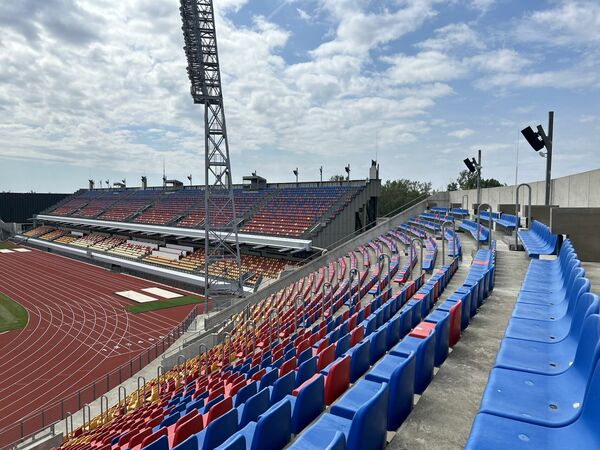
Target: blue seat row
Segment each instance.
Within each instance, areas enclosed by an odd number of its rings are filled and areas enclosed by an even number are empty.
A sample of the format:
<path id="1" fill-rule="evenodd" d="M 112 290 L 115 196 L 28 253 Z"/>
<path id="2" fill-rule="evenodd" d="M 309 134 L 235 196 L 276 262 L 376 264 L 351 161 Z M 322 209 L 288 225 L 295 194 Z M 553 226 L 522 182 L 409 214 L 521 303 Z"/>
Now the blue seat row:
<path id="1" fill-rule="evenodd" d="M 450 311 L 461 307 L 461 298 L 449 299 L 433 310 L 434 303 L 447 285 L 458 266 L 458 259 L 454 259 L 450 265 L 440 268 L 407 302 L 402 291 L 375 310 L 374 315 L 390 304 L 391 319 L 374 330 L 365 323 L 365 328 L 369 333 L 362 342 L 348 352 L 357 359 L 361 353 L 363 362 L 358 372 L 351 375 L 350 381 L 355 384 L 332 405 L 331 409 L 305 430 L 289 448 L 299 450 L 334 449 L 360 450 L 381 449 L 385 446 L 385 431 L 396 431 L 413 409 L 413 394 L 423 392 L 433 377 L 433 368 L 442 364 L 448 354 L 450 326 Z M 480 249 L 465 281 L 466 295 L 462 295 L 467 305 L 466 314 L 470 319 L 470 297 L 474 299 L 474 304 L 481 304 L 493 287 L 495 246 L 491 251 Z M 460 314 L 457 318 L 460 327 Z"/>
<path id="2" fill-rule="evenodd" d="M 514 215 L 509 214 L 505 213 L 501 213 L 499 218 L 493 218 L 493 222 L 503 227 L 505 230 L 510 231 L 517 229 L 520 225 L 520 218 Z"/>
<path id="3" fill-rule="evenodd" d="M 464 231 L 468 231 L 474 239 L 477 239 L 477 223 L 467 219 L 463 219 L 458 228 Z M 487 242 L 489 238 L 489 230 L 481 225 L 480 224 L 479 241 L 483 242 Z"/>
<path id="4" fill-rule="evenodd" d="M 556 235 L 551 233 L 549 227 L 542 223 L 534 220 L 529 230 L 522 230 L 518 231 L 518 237 L 530 257 L 536 258 L 540 255 L 551 255 L 556 253 L 559 243 L 559 237 Z"/>
<path id="5" fill-rule="evenodd" d="M 600 393 L 600 321 L 598 296 L 589 292 L 590 286 L 571 243 L 566 240 L 556 260 L 532 260 L 530 264 L 482 398 L 480 409 L 474 421 L 467 449 L 541 448 L 548 449 L 581 448 L 600 448 L 600 432 L 596 426 Z"/>

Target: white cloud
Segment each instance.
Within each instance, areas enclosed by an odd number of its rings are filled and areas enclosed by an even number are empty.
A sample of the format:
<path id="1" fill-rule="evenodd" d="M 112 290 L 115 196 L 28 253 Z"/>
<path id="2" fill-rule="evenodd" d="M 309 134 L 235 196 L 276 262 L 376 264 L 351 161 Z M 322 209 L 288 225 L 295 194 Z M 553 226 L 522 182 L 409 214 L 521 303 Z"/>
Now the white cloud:
<path id="1" fill-rule="evenodd" d="M 459 139 L 463 139 L 467 137 L 472 136 L 475 132 L 475 131 L 469 128 L 463 128 L 465 129 L 461 129 L 453 131 L 449 133 L 448 132 L 448 136 L 454 137 Z"/>
<path id="2" fill-rule="evenodd" d="M 527 41 L 538 42 L 551 46 L 556 45 L 568 45 L 579 44 L 595 47 L 600 40 L 600 3 L 593 1 L 561 0 L 557 6 L 546 10 L 535 11 L 524 16 L 516 28 L 516 33 L 519 38 Z"/>
<path id="3" fill-rule="evenodd" d="M 481 36 L 467 24 L 463 23 L 453 23 L 435 30 L 435 37 L 428 39 L 417 44 L 417 46 L 424 49 L 440 51 L 463 51 L 470 48 L 479 49 L 486 48 Z"/>
<path id="4" fill-rule="evenodd" d="M 300 18 L 301 19 L 308 22 L 311 20 L 312 20 L 312 16 L 309 14 L 304 10 L 300 8 L 297 8 L 296 10 Z"/>
<path id="5" fill-rule="evenodd" d="M 392 66 L 385 72 L 392 84 L 406 84 L 423 83 L 453 80 L 461 77 L 466 74 L 466 69 L 460 61 L 452 58 L 441 52 L 437 51 L 423 51 L 414 56 L 409 56 L 401 54 L 390 57 L 385 57 L 381 59 Z"/>

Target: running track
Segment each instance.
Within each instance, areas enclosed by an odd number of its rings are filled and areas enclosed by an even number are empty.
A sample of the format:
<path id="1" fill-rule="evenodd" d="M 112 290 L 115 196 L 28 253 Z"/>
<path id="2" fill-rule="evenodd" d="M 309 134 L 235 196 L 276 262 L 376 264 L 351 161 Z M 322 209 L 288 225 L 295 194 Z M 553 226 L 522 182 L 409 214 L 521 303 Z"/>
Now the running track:
<path id="1" fill-rule="evenodd" d="M 29 322 L 24 329 L 0 335 L 0 430 L 15 423 L 24 417 L 67 396 L 74 394 L 81 388 L 123 364 L 153 345 L 182 321 L 192 309 L 191 305 L 135 315 L 126 313 L 122 307 L 133 302 L 114 294 L 115 291 L 136 290 L 160 284 L 125 275 L 116 274 L 101 268 L 37 250 L 25 253 L 0 253 L 0 291 L 25 307 L 29 313 Z"/>

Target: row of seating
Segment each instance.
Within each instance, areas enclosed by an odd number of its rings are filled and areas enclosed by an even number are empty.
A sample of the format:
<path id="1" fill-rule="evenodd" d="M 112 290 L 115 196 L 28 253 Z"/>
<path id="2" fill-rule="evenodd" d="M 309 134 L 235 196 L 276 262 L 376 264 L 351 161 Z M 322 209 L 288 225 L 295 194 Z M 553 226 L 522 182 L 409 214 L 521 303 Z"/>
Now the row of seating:
<path id="1" fill-rule="evenodd" d="M 584 448 L 600 448 L 600 432 L 596 423 L 600 410 L 600 329 L 599 300 L 597 295 L 590 293 L 590 284 L 569 240 L 561 246 L 559 257 L 553 260 L 532 259 L 519 293 L 493 368 L 490 373 L 479 411 L 474 421 L 467 445 L 468 449 L 540 448 L 549 449 Z"/>
<path id="2" fill-rule="evenodd" d="M 552 234 L 548 226 L 538 221 L 534 220 L 529 230 L 518 230 L 518 239 L 522 242 L 525 249 L 530 257 L 538 258 L 541 255 L 551 255 L 556 253 L 560 242 L 559 236 Z"/>
<path id="3" fill-rule="evenodd" d="M 344 381 L 347 369 L 349 383 L 355 383 L 358 378 L 351 376 L 376 364 L 389 348 L 397 345 L 396 329 L 402 327 L 419 328 L 418 333 L 430 326 L 419 322 L 432 307 L 457 265 L 456 259 L 452 264 L 435 273 L 427 284 L 423 275 L 405 285 L 398 295 L 391 297 L 390 290 L 384 288 L 371 303 L 363 306 L 356 303 L 381 278 L 390 280 L 397 264 L 390 264 L 390 272 L 368 277 L 368 272 L 360 272 L 360 285 L 350 286 L 347 279 L 339 285 L 330 267 L 328 279 L 335 285 L 325 293 L 321 289 L 300 306 L 284 310 L 297 295 L 308 294 L 316 285 L 315 273 L 269 299 L 273 302 L 270 306 L 254 309 L 260 314 L 263 323 L 251 334 L 243 321 L 236 321 L 237 337 L 186 364 L 182 379 L 178 371 L 172 371 L 161 380 L 149 383 L 152 390 L 150 400 L 162 404 L 161 410 L 140 406 L 140 398 L 129 398 L 127 404 L 136 411 L 135 421 L 118 409 L 111 409 L 112 422 L 94 429 L 82 429 L 74 440 L 63 447 L 75 450 L 77 445 L 87 445 L 93 438 L 93 446 L 124 449 L 150 446 L 162 439 L 161 446 L 173 447 L 175 439 L 191 439 L 183 448 L 215 448 L 233 433 L 235 442 L 244 441 L 247 448 L 282 448 L 287 441 L 288 421 L 292 423 L 308 411 L 298 391 L 295 402 L 287 397 L 278 397 L 282 392 L 290 395 L 288 388 L 291 377 L 297 390 L 306 380 L 297 376 L 310 376 L 311 372 L 322 377 L 323 403 L 330 404 L 348 388 Z M 255 395 L 262 394 L 249 405 L 262 405 L 260 414 L 250 413 L 258 410 L 252 407 L 245 413 L 248 421 L 243 427 L 240 420 L 249 398 L 238 404 L 236 396 L 253 382 L 257 382 Z M 456 312 L 463 309 L 457 300 L 444 305 L 453 311 L 449 334 L 455 337 L 462 320 Z M 437 345 L 433 344 L 436 331 L 428 332 L 427 351 L 444 355 L 444 338 Z M 275 323 L 266 320 L 274 304 L 278 305 L 282 318 L 277 314 Z M 306 401 L 313 401 L 320 382 L 313 380 L 311 393 L 304 395 Z M 474 292 L 484 292 L 479 279 L 468 292 L 469 301 Z M 426 380 L 430 369 L 428 363 L 420 373 L 419 380 Z M 348 309 L 334 319 L 334 314 L 344 303 Z M 263 409 L 267 395 L 261 391 L 269 386 L 267 411 Z M 256 337 L 256 345 L 249 346 L 249 334 Z M 481 270 L 484 265 L 474 265 L 471 270 Z M 188 416 L 194 409 L 198 418 Z M 175 422 L 168 424 L 162 422 L 167 418 Z M 327 305 L 323 315 L 322 305 Z"/>
<path id="4" fill-rule="evenodd" d="M 513 231 L 520 227 L 520 218 L 515 215 L 510 214 L 506 213 L 501 213 L 500 217 L 492 219 L 494 223 L 503 227 L 507 231 Z"/>
<path id="5" fill-rule="evenodd" d="M 432 279 L 415 294 L 400 310 L 399 318 L 410 308 L 418 314 L 412 318 L 414 328 L 396 345 L 392 344 L 379 349 L 375 361 L 371 361 L 372 367 L 363 378 L 356 378 L 355 384 L 333 404 L 331 408 L 298 437 L 289 449 L 313 450 L 328 448 L 351 449 L 381 449 L 386 445 L 386 431 L 395 431 L 410 413 L 413 405 L 413 394 L 423 392 L 433 377 L 433 367 L 441 365 L 447 357 L 449 347 L 457 344 L 464 316 L 466 325 L 493 287 L 494 251 L 480 250 L 462 288 L 436 309 L 431 312 L 431 307 L 447 283 L 449 272 L 435 274 L 443 278 Z M 379 328 L 371 334 L 373 343 L 382 338 L 378 334 L 384 332 Z M 394 318 L 388 322 L 386 330 L 389 334 Z M 401 325 L 401 338 L 406 329 Z M 457 259 L 451 264 L 456 267 Z"/>
<path id="6" fill-rule="evenodd" d="M 459 225 L 459 229 L 466 231 L 470 233 L 475 240 L 479 239 L 480 242 L 487 242 L 490 238 L 489 233 L 489 229 L 480 224 L 478 227 L 477 223 L 467 219 L 463 219 Z M 479 236 L 478 233 L 478 229 L 479 227 Z"/>

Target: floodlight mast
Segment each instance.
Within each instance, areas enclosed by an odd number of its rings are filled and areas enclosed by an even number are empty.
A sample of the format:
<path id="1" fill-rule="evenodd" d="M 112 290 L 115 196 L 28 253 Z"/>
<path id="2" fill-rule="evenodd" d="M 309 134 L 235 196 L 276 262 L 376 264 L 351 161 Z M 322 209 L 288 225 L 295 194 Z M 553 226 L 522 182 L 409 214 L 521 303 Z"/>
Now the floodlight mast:
<path id="1" fill-rule="evenodd" d="M 191 94 L 195 103 L 204 105 L 205 139 L 205 191 L 204 195 L 205 217 L 205 258 L 204 271 L 206 287 L 206 295 L 242 293 L 238 232 L 238 228 L 231 174 L 231 169 L 224 111 L 213 4 L 213 0 L 180 0 L 180 10 L 183 24 L 182 28 L 185 44 L 184 48 L 188 63 L 187 70 L 191 85 Z M 237 266 L 235 286 L 223 280 L 228 277 L 223 261 L 231 261 Z"/>

